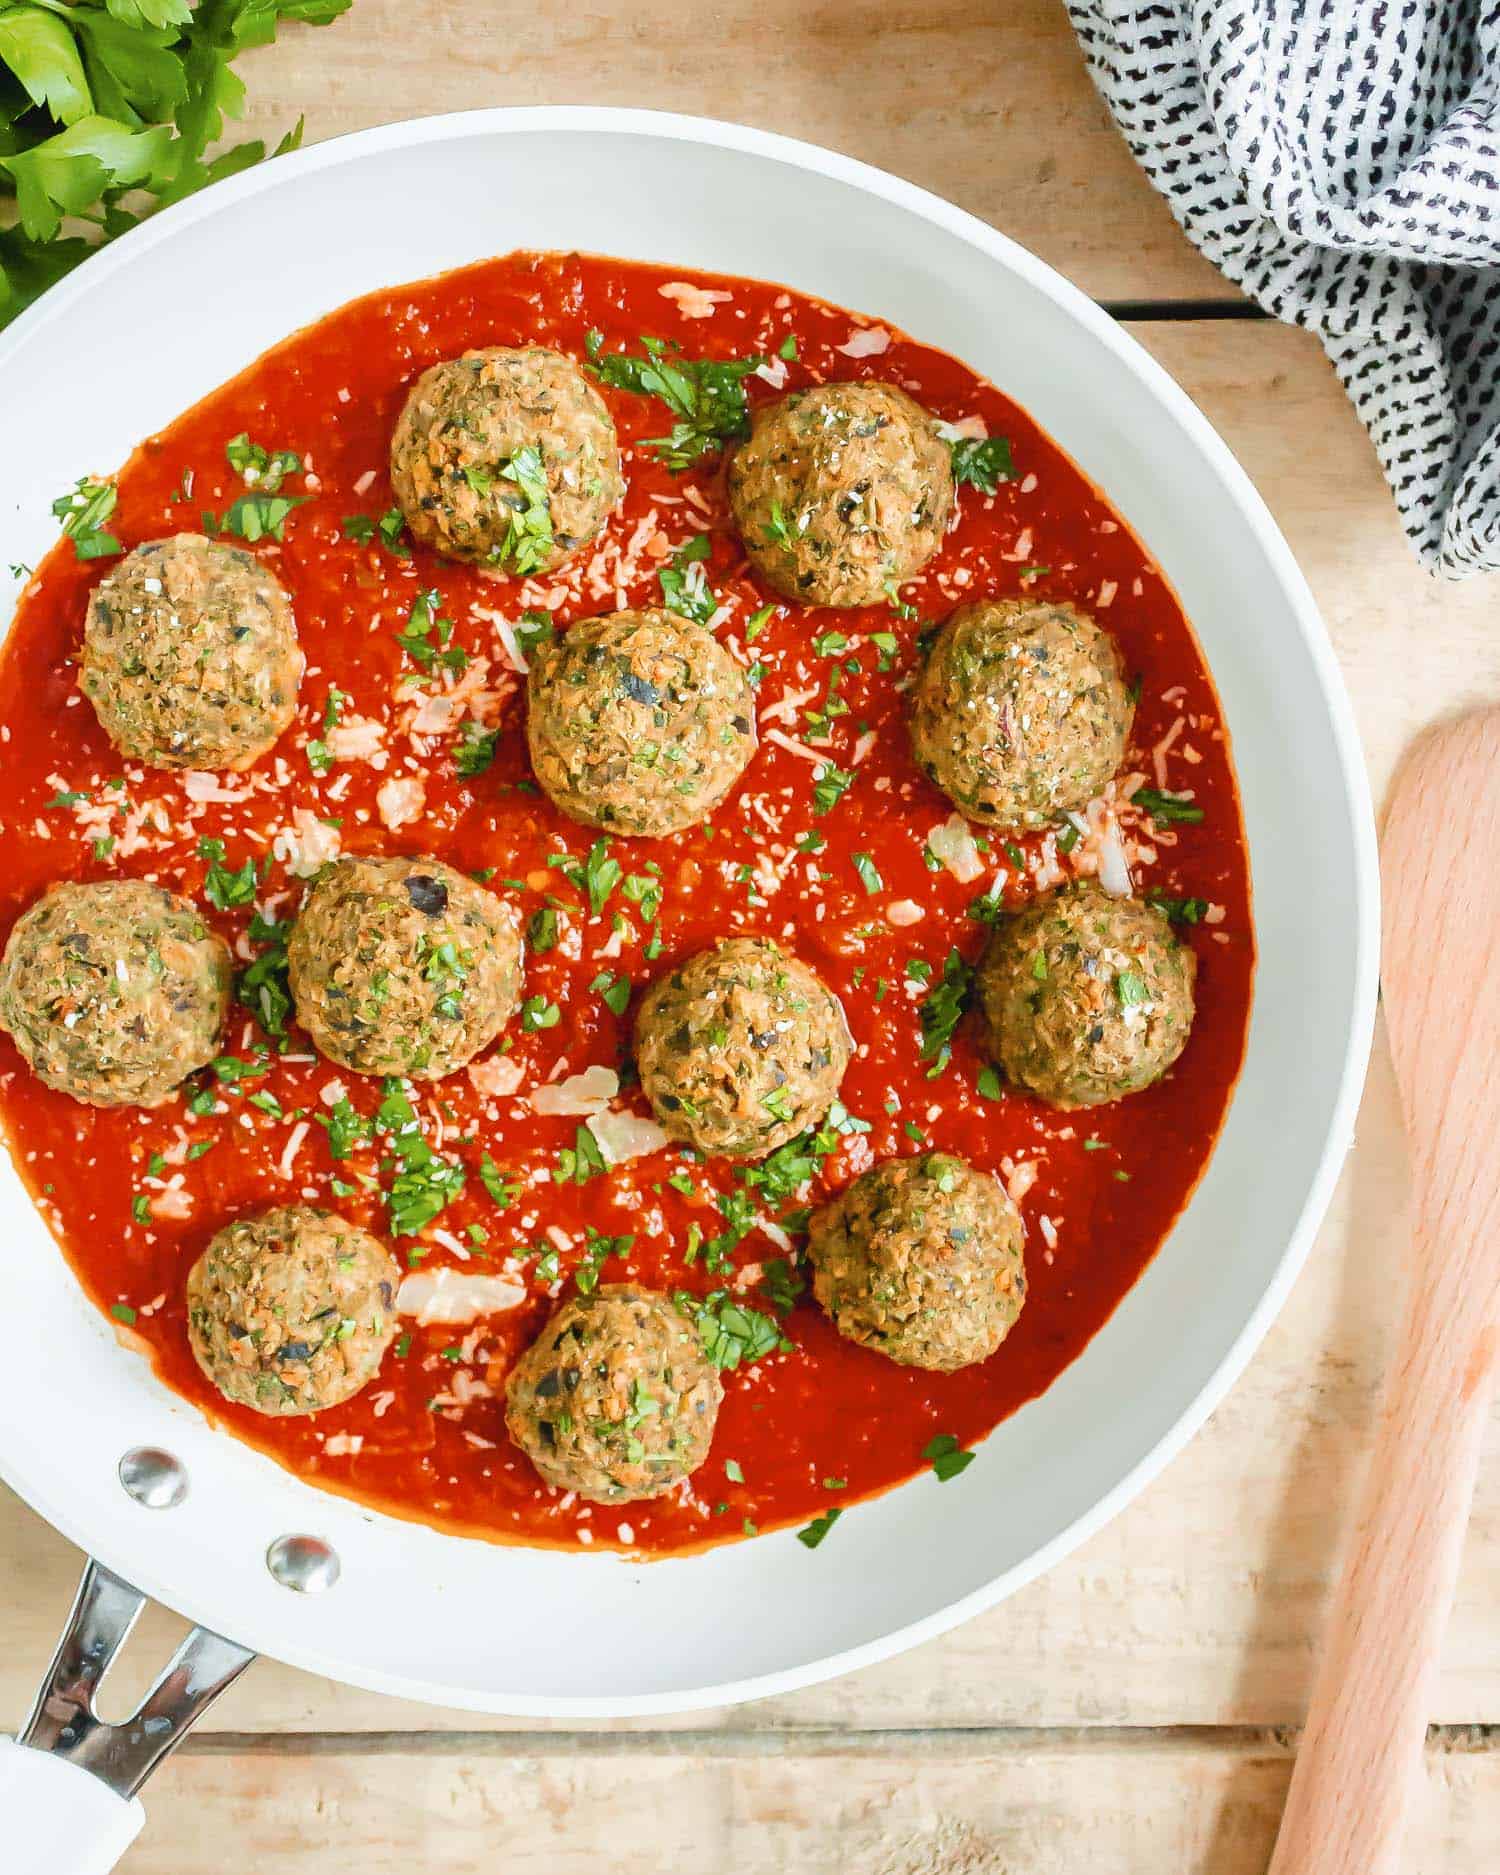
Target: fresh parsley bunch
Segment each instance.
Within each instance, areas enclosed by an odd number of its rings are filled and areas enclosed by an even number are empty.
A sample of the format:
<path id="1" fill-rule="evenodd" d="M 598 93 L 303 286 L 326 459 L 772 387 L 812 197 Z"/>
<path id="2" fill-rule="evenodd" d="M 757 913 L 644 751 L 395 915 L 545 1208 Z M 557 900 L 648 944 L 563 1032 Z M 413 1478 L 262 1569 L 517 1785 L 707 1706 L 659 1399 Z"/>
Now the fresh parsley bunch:
<path id="1" fill-rule="evenodd" d="M 100 245 L 155 211 L 264 158 L 265 145 L 253 139 L 207 156 L 243 103 L 244 85 L 231 68 L 240 51 L 273 41 L 282 20 L 325 25 L 347 10 L 352 0 L 137 0 L 0 0 L 0 327 Z M 300 142 L 300 122 L 273 151 L 279 155 Z"/>

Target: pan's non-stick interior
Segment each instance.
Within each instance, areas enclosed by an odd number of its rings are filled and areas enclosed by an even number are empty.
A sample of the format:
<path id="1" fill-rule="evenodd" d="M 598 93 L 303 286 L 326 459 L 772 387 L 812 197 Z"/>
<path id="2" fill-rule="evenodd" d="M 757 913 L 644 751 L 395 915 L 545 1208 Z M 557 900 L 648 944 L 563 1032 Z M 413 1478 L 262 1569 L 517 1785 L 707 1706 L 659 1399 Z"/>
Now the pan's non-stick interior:
<path id="1" fill-rule="evenodd" d="M 1178 588 L 1218 681 L 1240 773 L 1254 871 L 1261 982 L 1245 1072 L 1216 1158 L 1188 1213 L 1107 1328 L 1051 1390 L 993 1433 L 958 1489 L 925 1476 L 859 1511 L 814 1553 L 785 1532 L 695 1558 L 650 1565 L 460 1542 L 314 1491 L 206 1424 L 160 1387 L 82 1297 L 15 1175 L 0 1169 L 0 1309 L 9 1331 L 0 1376 L 0 1473 L 67 1534 L 159 1598 L 263 1651 L 337 1677 L 422 1698 L 514 1713 L 594 1714 L 678 1709 L 807 1683 L 936 1632 L 1024 1582 L 1119 1507 L 1208 1412 L 1271 1318 L 1306 1249 L 1348 1141 L 1374 1004 L 1375 878 L 1369 803 L 1346 701 L 1313 605 L 1258 497 L 1189 403 L 1127 338 L 1040 264 L 933 198 L 839 159 L 744 130 L 627 113 L 545 110 L 410 123 L 283 159 L 183 206 L 83 269 L 0 339 L 0 398 L 8 446 L 0 463 L 0 563 L 35 561 L 52 538 L 49 499 L 85 473 L 110 470 L 142 438 L 285 334 L 356 294 L 516 247 L 582 248 L 783 280 L 894 323 L 961 356 L 1030 408 L 1131 519 Z M 278 1588 L 264 1565 L 268 1544 L 294 1530 L 326 1537 L 344 1564 L 337 1587 L 313 1598 Z M 128 1499 L 115 1474 L 125 1449 L 164 1445 L 187 1462 L 193 1489 L 177 1509 L 151 1512 Z"/>

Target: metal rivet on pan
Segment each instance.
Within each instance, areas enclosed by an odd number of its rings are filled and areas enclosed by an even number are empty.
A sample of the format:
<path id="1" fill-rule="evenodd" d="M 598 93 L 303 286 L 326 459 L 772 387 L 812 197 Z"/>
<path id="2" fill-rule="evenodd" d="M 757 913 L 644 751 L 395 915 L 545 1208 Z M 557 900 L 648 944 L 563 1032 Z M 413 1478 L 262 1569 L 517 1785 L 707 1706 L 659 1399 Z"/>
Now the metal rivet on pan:
<path id="1" fill-rule="evenodd" d="M 292 1534 L 281 1537 L 271 1544 L 266 1555 L 268 1570 L 279 1584 L 300 1593 L 318 1593 L 333 1587 L 339 1579 L 341 1568 L 339 1558 L 330 1544 L 316 1537 Z"/>
<path id="2" fill-rule="evenodd" d="M 118 1475 L 123 1488 L 136 1502 L 149 1509 L 158 1510 L 174 1508 L 183 1502 L 189 1491 L 189 1478 L 185 1467 L 176 1457 L 162 1449 L 142 1446 L 127 1451 L 118 1463 Z"/>

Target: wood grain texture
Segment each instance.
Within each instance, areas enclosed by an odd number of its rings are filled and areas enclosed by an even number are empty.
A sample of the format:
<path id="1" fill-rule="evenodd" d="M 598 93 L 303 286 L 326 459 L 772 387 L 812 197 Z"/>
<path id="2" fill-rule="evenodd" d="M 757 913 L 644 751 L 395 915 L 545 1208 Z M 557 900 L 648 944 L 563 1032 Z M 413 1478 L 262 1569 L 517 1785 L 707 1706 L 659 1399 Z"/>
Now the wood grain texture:
<path id="1" fill-rule="evenodd" d="M 1404 1325 L 1371 1461 L 1364 1508 L 1333 1609 L 1271 1875 L 1393 1875 L 1401 1860 L 1404 1825 L 1490 1409 L 1500 1337 L 1500 1081 L 1500 1010 L 1487 990 L 1500 966 L 1500 710 L 1468 713 L 1425 734 L 1398 771 L 1381 845 L 1385 902 L 1382 992 L 1412 1166 L 1414 1263 Z"/>
<path id="2" fill-rule="evenodd" d="M 668 110 L 723 118 L 817 142 L 933 189 L 998 226 L 1100 298 L 1240 297 L 1182 236 L 1164 202 L 1144 181 L 1091 84 L 1058 0 L 911 0 L 857 9 L 829 0 L 717 0 L 707 8 L 675 0 L 504 8 L 413 0 L 360 0 L 350 16 L 316 33 L 288 30 L 278 45 L 247 55 L 240 65 L 251 89 L 246 126 L 272 142 L 302 113 L 310 140 L 421 114 L 491 106 L 584 103 Z"/>
<path id="3" fill-rule="evenodd" d="M 1349 1163 L 1322 1237 L 1288 1306 L 1243 1380 L 1200 1436 L 1139 1502 L 1075 1556 L 991 1614 L 897 1662 L 733 1716 L 734 1727 L 816 1723 L 892 1727 L 1045 1724 L 1297 1723 L 1305 1708 L 1330 1585 L 1350 1524 L 1404 1292 L 1406 1170 L 1393 1084 L 1380 1049 Z M 1352 693 L 1378 790 L 1384 791 L 1399 750 L 1425 721 L 1500 689 L 1494 581 L 1442 587 L 1410 559 L 1370 449 L 1312 338 L 1274 325 L 1140 327 L 1138 334 L 1204 408 L 1266 495 L 1321 600 Z M 1500 1466 L 1483 1473 L 1432 1716 L 1458 1723 L 1500 1718 Z M 70 1548 L 17 1505 L 0 1517 L 0 1577 L 7 1585 L 6 1647 L 0 1655 L 0 1717 L 15 1720 L 28 1700 L 72 1593 L 77 1561 Z M 231 1730 L 388 1729 L 476 1723 L 346 1689 L 263 1663 L 224 1698 L 211 1723 Z"/>
<path id="4" fill-rule="evenodd" d="M 416 1753 L 397 1745 L 369 1755 L 328 1748 L 298 1757 L 239 1751 L 181 1756 L 163 1771 L 149 1793 L 147 1830 L 121 1866 L 124 1875 L 202 1875 L 232 1854 L 238 1866 L 290 1875 L 645 1875 L 684 1869 L 741 1875 L 1013 1875 L 1262 1875 L 1285 1790 L 1290 1756 L 1282 1739 L 1084 1739 L 983 1733 L 955 1740 L 763 1740 L 764 1749 L 713 1750 L 695 1735 L 677 1752 L 662 1738 L 628 1754 L 590 1740 L 453 1742 L 452 1748 Z M 1461 1742 L 1431 1756 L 1409 1867 L 1417 1875 L 1471 1875 L 1500 1863 L 1500 1755 Z"/>

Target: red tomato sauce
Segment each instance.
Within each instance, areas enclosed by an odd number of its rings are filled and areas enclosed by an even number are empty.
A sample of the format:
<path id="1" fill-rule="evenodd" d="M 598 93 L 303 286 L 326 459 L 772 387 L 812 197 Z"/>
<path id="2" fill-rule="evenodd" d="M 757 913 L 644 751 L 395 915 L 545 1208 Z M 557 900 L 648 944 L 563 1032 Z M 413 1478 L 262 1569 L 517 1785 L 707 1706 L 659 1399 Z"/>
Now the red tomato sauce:
<path id="1" fill-rule="evenodd" d="M 0 849 L 4 929 L 52 880 L 141 875 L 193 896 L 246 961 L 250 909 L 207 906 L 200 838 L 223 840 L 229 865 L 265 863 L 258 901 L 276 917 L 295 912 L 310 828 L 348 853 L 421 852 L 479 871 L 526 916 L 553 905 L 561 941 L 528 957 L 525 988 L 549 1026 L 511 1024 L 475 1070 L 411 1089 L 429 1140 L 468 1171 L 463 1191 L 420 1236 L 393 1242 L 403 1263 L 519 1276 L 526 1302 L 459 1327 L 412 1322 L 363 1395 L 310 1418 L 267 1419 L 219 1400 L 188 1353 L 183 1279 L 212 1232 L 240 1213 L 283 1202 L 326 1204 L 387 1237 L 388 1147 L 372 1139 L 335 1161 L 323 1124 L 338 1082 L 362 1116 L 374 1114 L 381 1086 L 316 1058 L 299 1029 L 256 1077 L 218 1087 L 209 1072 L 156 1111 L 91 1109 L 39 1085 L 0 1036 L 0 1117 L 14 1159 L 79 1280 L 172 1389 L 306 1480 L 386 1510 L 493 1540 L 675 1552 L 810 1518 L 885 1489 L 919 1470 L 936 1434 L 970 1445 L 1050 1384 L 1108 1319 L 1182 1209 L 1212 1150 L 1241 1061 L 1254 971 L 1248 864 L 1232 767 L 1212 680 L 1172 590 L 1106 499 L 1004 393 L 944 354 L 828 305 L 767 285 L 604 259 L 519 254 L 359 300 L 288 340 L 139 448 L 121 475 L 112 527 L 124 547 L 202 524 L 246 491 L 224 450 L 236 435 L 304 456 L 283 538 L 254 547 L 290 590 L 308 663 L 296 724 L 249 773 L 206 781 L 120 761 L 75 685 L 85 600 L 110 559 L 81 563 L 63 540 L 29 584 L 0 663 Z M 880 1158 L 941 1148 L 1009 1179 L 1027 1226 L 1028 1303 L 1001 1350 L 983 1366 L 947 1376 L 914 1371 L 840 1339 L 806 1293 L 783 1321 L 792 1349 L 730 1371 L 711 1457 L 688 1485 L 657 1501 L 604 1510 L 548 1492 L 504 1432 L 503 1373 L 587 1261 L 586 1231 L 633 1238 L 596 1276 L 703 1294 L 727 1287 L 753 1309 L 771 1310 L 757 1277 L 786 1249 L 753 1228 L 715 1276 L 687 1251 L 724 1230 L 715 1195 L 736 1190 L 733 1166 L 668 1148 L 579 1182 L 555 1176 L 582 1120 L 533 1112 L 526 1094 L 593 1064 L 626 1068 L 630 1027 L 594 986 L 605 971 L 633 987 L 719 937 L 743 932 L 778 937 L 841 995 L 858 1045 L 841 1097 L 867 1131 L 844 1134 L 796 1205 L 816 1203 Z M 343 518 L 389 511 L 388 438 L 408 386 L 431 363 L 477 346 L 544 342 L 582 359 L 589 330 L 637 354 L 643 333 L 679 342 L 688 357 L 764 355 L 787 390 L 844 377 L 896 381 L 949 423 L 973 419 L 1009 440 L 1015 473 L 992 497 L 965 486 L 943 550 L 894 606 L 835 612 L 777 605 L 750 643 L 746 624 L 776 596 L 757 585 L 730 524 L 717 456 L 674 476 L 643 445 L 672 425 L 659 401 L 606 389 L 626 454 L 628 493 L 601 541 L 557 575 L 524 582 L 346 537 Z M 1077 601 L 1116 634 L 1141 693 L 1127 772 L 1191 796 L 1202 822 L 1161 827 L 1123 808 L 1136 889 L 1209 900 L 1208 920 L 1184 929 L 1200 960 L 1196 1027 L 1176 1071 L 1152 1090 L 1094 1112 L 1060 1115 L 1013 1091 L 986 1099 L 969 1021 L 940 1075 L 919 1059 L 921 1004 L 953 946 L 972 962 L 986 935 L 968 908 L 1003 868 L 1006 906 L 1090 864 L 1089 841 L 1060 856 L 1053 835 L 1010 849 L 978 827 L 984 876 L 965 884 L 923 854 L 952 807 L 912 765 L 903 714 L 922 634 L 963 598 L 1024 594 Z M 497 623 L 545 606 L 558 626 L 621 605 L 658 604 L 665 557 L 706 531 L 718 635 L 758 676 L 761 752 L 711 824 L 663 841 L 611 841 L 622 870 L 660 883 L 659 922 L 617 887 L 598 916 L 550 857 L 586 857 L 596 836 L 562 817 L 529 783 L 518 676 Z M 418 592 L 432 587 L 469 662 L 463 673 L 421 671 L 397 643 Z M 349 753 L 313 772 L 332 688 L 382 765 Z M 489 770 L 462 778 L 453 761 L 465 716 L 499 732 Z M 855 777 L 836 805 L 818 815 L 808 750 Z M 223 1048 L 251 1061 L 263 1036 L 237 1007 Z M 518 1193 L 503 1209 L 479 1173 L 485 1153 Z M 843 712 L 818 720 L 836 666 Z M 629 1078 L 620 1104 L 646 1112 Z M 752 376 L 752 403 L 779 390 Z M 726 297 L 667 291 L 684 281 Z M 187 1105 L 206 1086 L 213 1111 Z"/>

